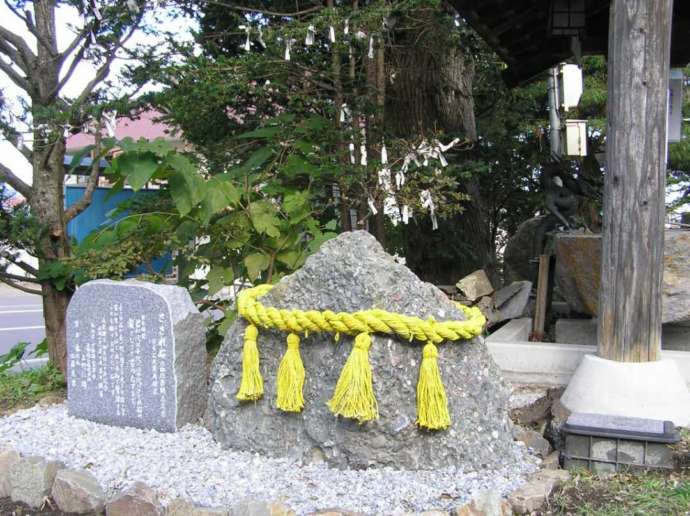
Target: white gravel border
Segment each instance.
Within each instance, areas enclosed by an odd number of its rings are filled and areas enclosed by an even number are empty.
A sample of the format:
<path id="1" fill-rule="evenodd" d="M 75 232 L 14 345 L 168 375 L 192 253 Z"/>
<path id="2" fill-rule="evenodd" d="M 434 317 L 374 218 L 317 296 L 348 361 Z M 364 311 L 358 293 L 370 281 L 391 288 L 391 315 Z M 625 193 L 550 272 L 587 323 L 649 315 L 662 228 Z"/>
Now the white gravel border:
<path id="1" fill-rule="evenodd" d="M 228 508 L 244 501 L 282 501 L 299 514 L 307 514 L 316 510 L 334 507 L 371 514 L 394 514 L 435 509 L 446 510 L 461 506 L 482 491 L 497 491 L 504 495 L 518 488 L 537 467 L 538 460 L 516 445 L 514 456 L 505 458 L 506 467 L 499 470 L 465 471 L 453 468 L 430 471 L 396 471 L 391 468 L 358 470 L 336 470 L 322 464 L 301 465 L 285 459 L 273 459 L 256 454 L 222 449 L 205 428 L 189 424 L 176 434 L 103 425 L 68 416 L 66 403 L 47 407 L 33 407 L 0 419 L 0 446 L 9 445 L 23 455 L 37 455 L 62 462 L 68 467 L 88 470 L 97 478 L 109 498 L 135 481 L 141 481 L 158 491 L 164 506 L 179 496 L 202 506 Z"/>

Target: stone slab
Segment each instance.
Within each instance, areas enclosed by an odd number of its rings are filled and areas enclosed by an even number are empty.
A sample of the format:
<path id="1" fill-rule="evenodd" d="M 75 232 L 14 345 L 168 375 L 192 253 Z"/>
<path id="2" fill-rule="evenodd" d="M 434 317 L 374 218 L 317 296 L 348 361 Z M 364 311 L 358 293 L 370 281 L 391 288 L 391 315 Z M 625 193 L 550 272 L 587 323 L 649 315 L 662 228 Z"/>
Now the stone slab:
<path id="1" fill-rule="evenodd" d="M 100 513 L 103 511 L 106 499 L 104 492 L 97 480 L 92 474 L 84 470 L 63 469 L 57 472 L 52 488 L 52 495 L 59 509 L 68 513 L 87 514 Z"/>
<path id="2" fill-rule="evenodd" d="M 42 506 L 46 497 L 50 496 L 52 486 L 57 472 L 65 466 L 61 462 L 46 460 L 40 457 L 24 457 L 16 464 L 11 468 L 10 477 L 11 497 L 13 501 L 21 502 L 26 504 L 33 508 L 38 508 Z"/>
<path id="3" fill-rule="evenodd" d="M 205 330 L 202 318 L 185 288 L 129 280 L 123 282 L 96 280 L 81 286 L 74 295 L 67 311 L 67 334 L 68 356 L 67 373 L 69 414 L 105 424 L 169 431 L 174 431 L 185 424 L 196 421 L 204 414 L 206 395 L 206 365 Z"/>
<path id="4" fill-rule="evenodd" d="M 464 295 L 469 301 L 474 301 L 482 297 L 491 295 L 494 291 L 494 289 L 485 271 L 480 269 L 464 277 L 457 282 L 456 286 Z"/>

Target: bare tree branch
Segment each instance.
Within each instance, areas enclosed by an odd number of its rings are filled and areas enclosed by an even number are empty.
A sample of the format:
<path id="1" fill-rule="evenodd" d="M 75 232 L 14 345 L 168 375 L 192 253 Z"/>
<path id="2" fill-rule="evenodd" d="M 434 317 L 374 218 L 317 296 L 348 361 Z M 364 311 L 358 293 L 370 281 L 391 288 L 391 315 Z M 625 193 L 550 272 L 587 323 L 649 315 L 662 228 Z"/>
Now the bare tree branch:
<path id="1" fill-rule="evenodd" d="M 102 66 L 97 71 L 93 79 L 85 86 L 75 103 L 77 105 L 82 104 L 94 90 L 96 86 L 106 78 L 110 70 L 110 66 L 116 57 L 117 51 L 121 49 L 131 37 L 138 28 L 143 17 L 144 11 L 141 10 L 126 35 L 119 40 L 111 49 L 108 53 Z"/>
<path id="2" fill-rule="evenodd" d="M 90 206 L 92 200 L 93 194 L 97 187 L 100 174 L 101 146 L 102 137 L 101 132 L 102 124 L 99 122 L 96 127 L 93 157 L 90 174 L 85 188 L 84 195 L 65 212 L 65 218 L 67 222 L 71 220 Z"/>
<path id="3" fill-rule="evenodd" d="M 36 27 L 31 16 L 31 12 L 27 10 L 22 14 L 9 0 L 5 0 L 5 4 L 17 17 L 23 21 L 27 28 L 40 44 L 53 55 L 55 56 L 54 50 L 51 46 L 39 32 Z"/>
<path id="4" fill-rule="evenodd" d="M 13 129 L 11 126 L 0 123 L 0 131 L 7 141 L 13 145 L 27 160 L 27 161 L 31 162 L 32 158 L 32 152 L 29 148 L 22 144 L 20 144 L 20 133 Z"/>
<path id="5" fill-rule="evenodd" d="M 3 282 L 10 286 L 23 292 L 31 294 L 42 295 L 42 290 L 33 289 L 26 287 L 0 275 L 0 282 Z"/>
<path id="6" fill-rule="evenodd" d="M 0 163 L 0 180 L 3 180 L 10 184 L 13 188 L 23 196 L 28 199 L 32 196 L 32 188 L 20 178 L 12 172 L 13 171 L 4 165 L 5 164 Z"/>
<path id="7" fill-rule="evenodd" d="M 295 17 L 300 16 L 321 10 L 324 6 L 318 5 L 301 10 L 290 12 L 279 12 L 255 8 L 252 8 L 241 6 L 231 3 L 215 0 L 207 0 L 207 3 L 217 5 L 244 12 L 258 13 L 270 16 L 285 17 Z"/>
<path id="8" fill-rule="evenodd" d="M 28 273 L 34 276 L 38 276 L 38 269 L 37 269 L 21 260 L 14 257 L 7 251 L 3 251 L 5 252 L 0 253 L 0 257 L 8 261 L 24 270 Z"/>
<path id="9" fill-rule="evenodd" d="M 16 85 L 29 94 L 31 90 L 31 86 L 28 80 L 17 72 L 12 66 L 13 65 L 7 63 L 0 59 L 0 71 L 4 72 Z M 10 56 L 10 54 L 3 49 L 3 44 L 0 39 L 0 52 Z"/>
<path id="10" fill-rule="evenodd" d="M 13 47 L 18 53 L 18 60 L 14 63 L 20 67 L 25 74 L 29 75 L 34 66 L 36 60 L 36 56 L 23 38 L 0 25 L 0 43 Z"/>
<path id="11" fill-rule="evenodd" d="M 14 274 L 4 271 L 0 271 L 0 279 L 7 279 L 31 283 L 40 284 L 40 281 L 37 279 Z"/>

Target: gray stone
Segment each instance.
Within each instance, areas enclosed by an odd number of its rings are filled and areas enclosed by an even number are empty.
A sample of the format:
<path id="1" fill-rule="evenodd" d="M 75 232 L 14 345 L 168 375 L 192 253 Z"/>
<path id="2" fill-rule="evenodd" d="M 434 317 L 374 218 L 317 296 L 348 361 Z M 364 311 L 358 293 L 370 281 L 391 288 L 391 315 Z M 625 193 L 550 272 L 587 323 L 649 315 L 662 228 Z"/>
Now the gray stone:
<path id="1" fill-rule="evenodd" d="M 136 482 L 132 485 L 106 504 L 106 516 L 160 516 L 164 514 L 164 510 L 160 504 L 158 497 L 155 491 L 142 482 Z"/>
<path id="2" fill-rule="evenodd" d="M 96 280 L 81 286 L 74 295 L 67 311 L 68 370 L 67 374 L 69 415 L 107 424 L 168 431 L 174 431 L 185 424 L 197 421 L 203 414 L 206 403 L 206 363 L 205 330 L 203 320 L 185 288 L 129 280 L 123 282 Z"/>
<path id="3" fill-rule="evenodd" d="M 52 488 L 52 496 L 60 510 L 71 513 L 85 514 L 100 513 L 104 508 L 106 498 L 103 490 L 95 477 L 87 471 L 82 470 L 63 469 L 57 472 Z"/>
<path id="4" fill-rule="evenodd" d="M 165 515 L 168 516 L 229 516 L 230 514 L 228 510 L 220 508 L 198 507 L 183 499 L 179 498 L 172 501 L 166 508 Z"/>
<path id="5" fill-rule="evenodd" d="M 544 250 L 547 232 L 557 227 L 553 216 L 545 215 L 529 219 L 520 224 L 515 233 L 506 243 L 504 255 L 504 274 L 506 282 L 525 280 L 535 282 L 537 278 L 537 267 L 534 261 Z"/>
<path id="6" fill-rule="evenodd" d="M 543 459 L 541 466 L 544 469 L 560 469 L 560 451 L 554 451 Z"/>
<path id="7" fill-rule="evenodd" d="M 261 501 L 248 501 L 236 505 L 231 508 L 229 512 L 230 516 L 293 516 L 295 513 L 285 506 L 282 502 L 276 501 L 271 502 Z"/>
<path id="8" fill-rule="evenodd" d="M 516 514 L 529 514 L 540 509 L 554 490 L 571 477 L 567 470 L 542 470 L 536 474 L 526 483 L 508 496 L 508 501 Z"/>
<path id="9" fill-rule="evenodd" d="M 328 508 L 330 509 L 325 509 L 314 512 L 309 514 L 308 516 L 367 516 L 363 513 L 355 512 L 343 509 L 337 508 Z"/>
<path id="10" fill-rule="evenodd" d="M 0 449 L 0 498 L 9 497 L 11 494 L 10 473 L 13 467 L 20 461 L 21 457 L 15 450 L 8 448 Z"/>
<path id="11" fill-rule="evenodd" d="M 261 329 L 258 340 L 265 395 L 260 401 L 242 404 L 235 398 L 240 382 L 243 335 L 246 323 L 240 319 L 229 331 L 212 367 L 207 423 L 215 437 L 223 446 L 309 460 L 316 447 L 330 465 L 358 467 L 387 466 L 410 469 L 430 469 L 447 466 L 488 467 L 501 466 L 516 460 L 517 448 L 512 439 L 508 409 L 509 390 L 481 339 L 439 345 L 439 364 L 449 403 L 452 425 L 448 430 L 439 432 L 422 431 L 416 427 L 416 388 L 422 348 L 421 343 L 375 335 L 369 355 L 380 416 L 378 420 L 359 425 L 355 421 L 335 417 L 326 406 L 352 346 L 352 338 L 342 336 L 337 343 L 329 334 L 312 334 L 302 339 L 301 352 L 306 371 L 304 412 L 286 415 L 275 408 L 275 377 L 285 346 L 286 334 Z M 395 262 L 369 233 L 358 231 L 343 234 L 323 245 L 320 250 L 309 258 L 302 269 L 282 279 L 262 301 L 268 306 L 353 312 L 374 307 L 424 318 L 432 316 L 439 320 L 464 317 L 443 293 L 431 285 L 420 281 L 409 269 Z"/>
<path id="12" fill-rule="evenodd" d="M 33 508 L 40 508 L 43 504 L 45 499 L 50 495 L 52 486 L 57 472 L 64 467 L 62 463 L 55 461 L 49 461 L 39 457 L 26 457 L 19 460 L 12 468 L 10 472 L 10 484 L 11 490 L 10 495 L 13 501 L 23 502 Z"/>
<path id="13" fill-rule="evenodd" d="M 512 513 L 509 503 L 503 499 L 500 492 L 496 491 L 485 491 L 475 496 L 468 504 L 451 512 L 452 516 L 510 516 Z"/>
<path id="14" fill-rule="evenodd" d="M 531 429 L 515 424 L 513 434 L 515 439 L 524 443 L 527 447 L 531 449 L 542 458 L 546 457 L 551 452 L 551 445 L 543 436 L 543 435 Z"/>
<path id="15" fill-rule="evenodd" d="M 469 301 L 475 301 L 481 297 L 490 295 L 495 291 L 485 271 L 480 269 L 466 276 L 457 282 L 456 286 L 464 295 Z"/>
<path id="16" fill-rule="evenodd" d="M 556 258 L 555 279 L 558 290 L 574 311 L 590 315 L 597 315 L 601 262 L 601 235 L 574 233 L 564 233 L 556 236 Z M 678 230 L 665 230 L 664 267 L 662 293 L 662 323 L 690 321 L 690 231 Z"/>
<path id="17" fill-rule="evenodd" d="M 493 303 L 495 308 L 500 314 L 499 321 L 522 317 L 529 301 L 532 288 L 532 283 L 529 281 L 516 281 L 494 293 L 493 298 Z"/>

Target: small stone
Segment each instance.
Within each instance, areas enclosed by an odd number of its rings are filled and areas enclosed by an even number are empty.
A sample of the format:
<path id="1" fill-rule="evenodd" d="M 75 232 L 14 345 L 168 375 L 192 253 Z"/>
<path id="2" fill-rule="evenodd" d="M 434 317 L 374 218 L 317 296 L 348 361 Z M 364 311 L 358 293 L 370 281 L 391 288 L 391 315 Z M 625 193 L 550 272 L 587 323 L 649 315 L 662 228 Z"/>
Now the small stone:
<path id="1" fill-rule="evenodd" d="M 62 463 L 55 461 L 48 461 L 40 457 L 33 456 L 20 459 L 12 468 L 10 472 L 10 495 L 13 501 L 22 502 L 33 508 L 39 508 L 43 505 L 45 498 L 50 495 L 54 480 L 58 471 L 64 467 Z"/>
<path id="2" fill-rule="evenodd" d="M 181 498 L 177 498 L 167 506 L 165 514 L 167 516 L 229 516 L 229 511 L 221 508 L 198 507 L 187 501 Z"/>
<path id="3" fill-rule="evenodd" d="M 99 513 L 103 510 L 106 499 L 105 494 L 103 490 L 95 477 L 87 471 L 82 470 L 63 469 L 57 472 L 52 489 L 52 495 L 59 509 L 65 512 L 82 514 L 95 512 Z"/>
<path id="4" fill-rule="evenodd" d="M 522 317 L 528 304 L 532 287 L 532 282 L 528 281 L 516 281 L 494 293 L 493 298 L 493 305 L 500 314 L 500 321 L 504 320 Z"/>
<path id="5" fill-rule="evenodd" d="M 454 509 L 451 514 L 453 516 L 510 516 L 512 513 L 509 503 L 503 499 L 500 492 L 491 490 L 493 491 L 485 491 L 476 496 L 467 504 L 459 508 Z"/>
<path id="6" fill-rule="evenodd" d="M 542 458 L 546 457 L 551 452 L 551 444 L 544 438 L 542 434 L 528 428 L 518 425 L 514 425 L 513 435 L 515 439 L 524 443 L 527 447 L 532 449 Z"/>
<path id="7" fill-rule="evenodd" d="M 229 512 L 230 516 L 294 516 L 295 512 L 286 507 L 282 502 L 276 501 L 272 502 L 260 501 L 253 501 L 249 502 L 243 502 L 232 507 Z"/>
<path id="8" fill-rule="evenodd" d="M 462 278 L 456 285 L 469 301 L 474 301 L 484 296 L 488 296 L 492 294 L 494 290 L 489 279 L 484 270 L 480 269 Z"/>
<path id="9" fill-rule="evenodd" d="M 365 516 L 364 513 L 353 512 L 344 509 L 334 508 L 326 509 L 311 513 L 307 516 Z"/>
<path id="10" fill-rule="evenodd" d="M 10 474 L 11 469 L 20 461 L 21 457 L 15 450 L 9 448 L 0 449 L 0 498 L 8 497 L 11 493 Z"/>
<path id="11" fill-rule="evenodd" d="M 542 462 L 542 469 L 550 469 L 552 470 L 559 469 L 560 465 L 560 451 L 554 451 L 544 458 Z"/>
<path id="12" fill-rule="evenodd" d="M 525 484 L 509 495 L 508 500 L 514 512 L 518 514 L 529 514 L 541 508 L 554 489 L 570 478 L 569 472 L 564 470 L 542 470 L 536 474 Z"/>
<path id="13" fill-rule="evenodd" d="M 164 512 L 161 506 L 157 495 L 153 489 L 141 482 L 136 482 L 121 493 L 112 500 L 106 504 L 106 516 L 161 516 Z"/>
<path id="14" fill-rule="evenodd" d="M 47 395 L 39 400 L 38 405 L 42 407 L 46 407 L 57 404 L 61 404 L 65 401 L 64 397 L 57 395 Z"/>

